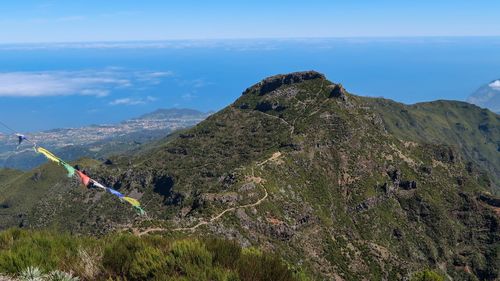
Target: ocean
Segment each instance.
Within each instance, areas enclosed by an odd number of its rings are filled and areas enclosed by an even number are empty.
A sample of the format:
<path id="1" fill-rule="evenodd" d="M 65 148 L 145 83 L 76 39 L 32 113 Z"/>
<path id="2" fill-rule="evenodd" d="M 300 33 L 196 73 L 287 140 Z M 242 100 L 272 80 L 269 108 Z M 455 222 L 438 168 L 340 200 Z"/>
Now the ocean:
<path id="1" fill-rule="evenodd" d="M 205 111 L 216 111 L 230 104 L 248 87 L 266 77 L 275 74 L 307 70 L 314 70 L 324 73 L 331 81 L 342 83 L 349 92 L 365 96 L 384 97 L 408 104 L 439 99 L 464 100 L 479 87 L 500 77 L 500 38 L 495 37 L 435 38 L 368 38 L 225 40 L 137 42 L 108 42 L 0 45 L 0 120 L 20 131 L 30 131 L 118 122 L 161 108 L 190 108 Z"/>

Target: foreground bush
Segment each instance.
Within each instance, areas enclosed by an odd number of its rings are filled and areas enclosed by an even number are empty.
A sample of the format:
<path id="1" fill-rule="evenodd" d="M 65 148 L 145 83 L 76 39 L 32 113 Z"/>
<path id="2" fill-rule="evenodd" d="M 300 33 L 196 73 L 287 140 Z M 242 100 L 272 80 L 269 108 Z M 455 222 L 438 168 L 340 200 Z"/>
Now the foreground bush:
<path id="1" fill-rule="evenodd" d="M 234 242 L 216 239 L 173 239 L 157 236 L 139 237 L 129 234 L 115 234 L 100 239 L 62 234 L 46 231 L 29 231 L 13 229 L 0 233 L 0 272 L 9 274 L 23 280 L 121 280 L 125 281 L 146 280 L 248 281 L 270 280 L 268 281 L 308 280 L 302 275 L 295 274 L 278 256 L 265 253 L 253 248 L 243 249 Z M 38 277 L 30 279 L 29 276 Z"/>
<path id="2" fill-rule="evenodd" d="M 415 274 L 412 278 L 411 281 L 444 281 L 444 279 L 442 276 L 435 272 L 430 270 L 425 270 Z"/>

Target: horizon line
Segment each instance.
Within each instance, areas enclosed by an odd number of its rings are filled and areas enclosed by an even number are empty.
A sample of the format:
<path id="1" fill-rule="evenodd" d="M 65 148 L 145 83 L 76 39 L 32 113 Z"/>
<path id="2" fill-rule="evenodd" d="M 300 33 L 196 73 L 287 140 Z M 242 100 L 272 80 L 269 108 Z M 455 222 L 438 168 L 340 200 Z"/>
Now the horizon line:
<path id="1" fill-rule="evenodd" d="M 230 37 L 208 38 L 182 38 L 160 39 L 134 39 L 112 40 L 94 40 L 72 41 L 29 41 L 7 42 L 0 42 L 0 46 L 25 45 L 38 45 L 77 44 L 120 43 L 124 44 L 129 43 L 150 43 L 173 42 L 211 42 L 234 41 L 245 41 L 268 40 L 318 40 L 337 39 L 341 40 L 356 39 L 436 39 L 466 39 L 470 38 L 475 39 L 500 39 L 500 35 L 393 35 L 383 35 L 379 36 L 373 35 L 367 36 L 319 36 L 281 37 Z"/>

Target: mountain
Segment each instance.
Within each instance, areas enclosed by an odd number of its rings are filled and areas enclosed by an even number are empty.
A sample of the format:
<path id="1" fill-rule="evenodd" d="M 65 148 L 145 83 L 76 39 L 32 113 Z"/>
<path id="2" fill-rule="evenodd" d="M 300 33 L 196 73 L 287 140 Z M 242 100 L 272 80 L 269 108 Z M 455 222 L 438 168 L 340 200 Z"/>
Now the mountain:
<path id="1" fill-rule="evenodd" d="M 180 119 L 182 120 L 191 119 L 194 117 L 205 116 L 214 112 L 203 113 L 196 110 L 190 109 L 179 109 L 173 108 L 171 109 L 159 109 L 153 112 L 143 115 L 138 118 L 140 120 L 152 120 L 156 119 L 161 120 L 166 120 Z"/>
<path id="2" fill-rule="evenodd" d="M 8 170 L 0 173 L 1 226 L 48 227 L 79 233 L 103 234 L 115 231 L 129 231 L 138 235 L 158 232 L 177 237 L 214 235 L 234 240 L 245 247 L 255 246 L 267 251 L 280 253 L 288 262 L 305 268 L 319 280 L 405 280 L 418 271 L 431 268 L 455 280 L 494 280 L 499 277 L 500 265 L 500 199 L 493 194 L 498 191 L 500 116 L 489 111 L 463 102 L 443 101 L 406 105 L 383 99 L 360 97 L 347 92 L 341 85 L 330 82 L 320 73 L 309 71 L 269 77 L 247 89 L 235 102 L 197 125 L 125 155 L 113 156 L 108 164 L 86 158 L 75 162 L 100 181 L 140 200 L 148 213 L 147 217 L 137 216 L 129 207 L 98 191 L 78 188 L 78 180 L 65 178 L 63 168 L 47 163 L 28 173 Z"/>
<path id="3" fill-rule="evenodd" d="M 468 102 L 482 107 L 487 108 L 494 112 L 500 113 L 500 80 L 495 80 L 481 87 L 467 99 Z"/>
<path id="4" fill-rule="evenodd" d="M 205 113 L 190 109 L 177 109 L 160 109 L 154 112 L 116 124 L 106 125 L 94 125 L 80 128 L 56 129 L 48 131 L 31 133 L 29 137 L 33 142 L 38 143 L 52 150 L 63 158 L 71 161 L 82 157 L 103 158 L 113 154 L 122 153 L 139 147 L 144 144 L 161 138 L 176 130 L 193 126 L 207 117 L 211 113 Z M 15 136 L 7 135 L 0 135 L 0 167 L 28 170 L 37 167 L 46 160 L 42 157 L 34 154 L 30 142 L 16 150 L 17 141 Z"/>

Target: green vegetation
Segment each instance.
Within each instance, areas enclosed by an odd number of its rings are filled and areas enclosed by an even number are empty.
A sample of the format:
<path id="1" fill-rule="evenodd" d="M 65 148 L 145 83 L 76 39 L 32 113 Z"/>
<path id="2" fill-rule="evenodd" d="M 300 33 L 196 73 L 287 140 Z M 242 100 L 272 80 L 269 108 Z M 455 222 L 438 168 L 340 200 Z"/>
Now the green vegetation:
<path id="1" fill-rule="evenodd" d="M 443 277 L 439 274 L 433 271 L 429 270 L 425 270 L 415 274 L 412 278 L 411 281 L 444 281 L 444 277 Z"/>
<path id="2" fill-rule="evenodd" d="M 18 279 L 21 281 L 78 281 L 81 279 L 72 275 L 74 274 L 64 272 L 57 270 L 55 270 L 47 274 L 46 274 L 41 270 L 39 268 L 30 266 L 25 269 L 19 274 Z"/>
<path id="3" fill-rule="evenodd" d="M 366 103 L 383 118 L 385 127 L 392 134 L 401 139 L 421 142 L 446 144 L 458 148 L 468 161 L 473 161 L 491 174 L 495 185 L 494 191 L 500 194 L 500 115 L 468 103 L 455 101 L 439 101 L 415 104 L 409 106 L 383 99 L 365 99 Z"/>
<path id="4" fill-rule="evenodd" d="M 93 234 L 103 240 L 86 238 L 93 247 L 76 252 L 98 262 L 99 276 L 135 280 L 175 273 L 172 278 L 230 280 L 236 278 L 244 280 L 275 279 L 304 276 L 303 269 L 321 280 L 410 280 L 412 273 L 425 268 L 439 268 L 455 280 L 497 280 L 500 276 L 499 199 L 494 196 L 499 169 L 498 132 L 498 115 L 458 102 L 437 102 L 408 106 L 381 99 L 355 97 L 315 72 L 272 77 L 250 88 L 235 102 L 193 128 L 179 132 L 134 154 L 113 157 L 108 165 L 87 159 L 80 162 L 94 178 L 140 200 L 149 217 L 137 217 L 130 208 L 102 192 L 78 188 L 79 184 L 65 178 L 63 168 L 48 164 L 24 175 L 6 171 L 6 185 L 0 185 L 3 202 L 4 226 L 48 227 L 80 234 Z M 154 236 L 139 239 L 132 236 L 109 237 L 116 229 L 137 231 L 164 226 L 163 233 L 178 238 L 171 240 Z M 174 229 L 190 227 L 201 222 L 200 227 L 193 230 L 195 235 L 232 237 L 236 244 L 215 240 L 189 239 L 190 233 Z M 60 267 L 58 258 L 50 256 L 43 264 L 34 264 L 47 271 L 56 268 L 68 273 L 70 268 Z M 251 248 L 240 249 L 240 245 L 258 245 L 281 254 L 280 259 Z M 268 196 L 259 205 L 240 208 L 262 198 L 267 190 Z M 75 249 L 69 241 L 60 248 Z M 282 259 L 299 266 L 284 266 Z"/>
<path id="5" fill-rule="evenodd" d="M 256 281 L 260 280 L 293 281 L 310 280 L 302 274 L 297 273 L 277 256 L 254 249 L 243 249 L 233 242 L 217 239 L 177 239 L 154 236 L 140 238 L 130 234 L 111 234 L 100 239 L 45 231 L 29 231 L 17 229 L 11 229 L 0 233 L 0 271 L 18 277 L 22 280 L 76 280 L 77 276 L 81 280 L 199 280 Z"/>

